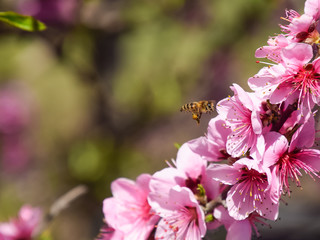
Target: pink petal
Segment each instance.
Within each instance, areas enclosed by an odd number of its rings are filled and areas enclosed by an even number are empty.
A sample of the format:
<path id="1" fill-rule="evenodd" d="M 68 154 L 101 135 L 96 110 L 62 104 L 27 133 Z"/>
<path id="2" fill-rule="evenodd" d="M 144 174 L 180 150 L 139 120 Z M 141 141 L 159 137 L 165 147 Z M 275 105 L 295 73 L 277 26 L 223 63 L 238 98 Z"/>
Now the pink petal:
<path id="1" fill-rule="evenodd" d="M 247 92 L 244 91 L 239 85 L 234 83 L 233 86 L 229 87 L 234 91 L 234 95 L 238 100 L 243 103 L 245 107 L 252 111 L 253 109 L 253 105 L 252 101 Z"/>
<path id="2" fill-rule="evenodd" d="M 256 111 L 253 111 L 251 115 L 251 123 L 253 131 L 256 134 L 261 134 L 262 132 L 262 123 L 260 117 L 260 112 Z"/>
<path id="3" fill-rule="evenodd" d="M 146 192 L 149 192 L 149 183 L 151 179 L 151 175 L 147 174 L 142 174 L 138 176 L 136 180 L 136 185 L 141 189 Z"/>
<path id="4" fill-rule="evenodd" d="M 155 192 L 160 195 L 167 195 L 169 192 L 170 188 L 171 188 L 176 185 L 185 186 L 185 183 L 186 175 L 180 171 L 175 168 L 171 167 L 169 167 L 157 172 L 153 175 L 149 185 L 152 192 Z"/>
<path id="5" fill-rule="evenodd" d="M 242 189 L 242 184 L 237 184 L 232 187 L 229 191 L 226 200 L 226 202 L 230 216 L 237 220 L 242 220 L 246 219 L 249 215 L 251 212 L 255 211 L 253 203 L 254 201 L 249 199 L 248 196 L 240 195 L 239 190 Z"/>
<path id="6" fill-rule="evenodd" d="M 136 185 L 134 181 L 124 178 L 120 178 L 112 182 L 111 187 L 112 192 L 114 197 L 117 198 L 121 199 L 125 199 L 128 201 L 140 201 L 142 200 L 140 199 L 145 197 L 145 194 L 143 194 L 143 191 Z"/>
<path id="7" fill-rule="evenodd" d="M 284 101 L 288 98 L 289 94 L 292 90 L 292 86 L 284 83 L 285 84 L 280 84 L 275 90 L 272 94 L 270 98 L 270 103 L 275 104 L 276 104 L 280 103 Z"/>
<path id="8" fill-rule="evenodd" d="M 291 144 L 290 142 L 289 152 L 293 151 L 296 148 L 309 148 L 313 146 L 314 145 L 315 135 L 315 122 L 314 120 L 313 113 L 308 112 L 306 116 L 302 120 L 306 121 L 298 128 L 298 129 L 294 134 L 292 137 Z"/>
<path id="9" fill-rule="evenodd" d="M 305 13 L 306 14 L 313 17 L 315 19 L 319 18 L 319 14 L 320 2 L 319 0 L 307 0 L 305 3 L 304 11 Z"/>
<path id="10" fill-rule="evenodd" d="M 285 66 L 302 66 L 310 61 L 313 57 L 313 53 L 312 46 L 308 44 L 300 43 L 293 43 L 281 50 L 281 55 Z"/>
<path id="11" fill-rule="evenodd" d="M 270 198 L 273 203 L 278 204 L 281 196 L 281 187 L 280 183 L 279 174 L 277 173 L 278 169 L 278 168 L 274 167 L 272 171 L 272 179 L 270 185 Z"/>
<path id="12" fill-rule="evenodd" d="M 262 160 L 263 155 L 265 151 L 265 140 L 263 135 L 258 135 L 257 137 L 256 144 L 252 147 L 250 151 L 251 157 L 252 157 L 259 162 L 260 161 Z"/>
<path id="13" fill-rule="evenodd" d="M 282 135 L 280 133 L 274 132 L 270 132 L 265 135 L 266 147 L 266 149 L 263 160 L 263 164 L 267 167 L 269 167 L 275 164 L 279 159 L 282 155 L 284 153 L 288 150 L 288 142 L 286 138 Z"/>
<path id="14" fill-rule="evenodd" d="M 212 177 L 214 180 L 219 181 L 225 184 L 231 185 L 235 184 L 238 180 L 237 179 L 241 174 L 241 172 L 237 171 L 239 170 L 231 166 L 224 164 L 211 164 L 208 168 L 208 169 L 207 173 L 208 177 Z"/>
<path id="15" fill-rule="evenodd" d="M 226 240 L 249 240 L 251 239 L 252 231 L 251 225 L 249 221 L 247 220 L 243 220 L 241 221 L 234 221 L 234 222 L 228 229 Z"/>
<path id="16" fill-rule="evenodd" d="M 312 62 L 314 69 L 316 73 L 320 73 L 320 57 L 317 58 Z"/>
<path id="17" fill-rule="evenodd" d="M 310 26 L 313 22 L 313 17 L 306 14 L 304 14 L 297 18 L 294 18 L 289 26 L 291 33 L 292 34 L 296 34 L 300 32 L 307 32 Z"/>
<path id="18" fill-rule="evenodd" d="M 196 139 L 189 141 L 188 144 L 191 150 L 200 155 L 204 159 L 208 161 L 220 161 L 226 158 L 226 156 L 224 153 L 226 149 L 226 143 L 228 135 L 231 133 L 231 129 L 225 126 L 225 121 L 221 120 L 218 114 L 218 116 L 210 120 L 208 128 L 208 132 L 206 137 L 200 137 Z"/>
<path id="19" fill-rule="evenodd" d="M 108 222 L 108 225 L 115 229 L 119 227 L 118 225 L 119 219 L 123 218 L 122 216 L 118 214 L 117 208 L 117 201 L 115 198 L 111 197 L 112 198 L 106 198 L 103 202 L 103 211 L 106 222 Z"/>
<path id="20" fill-rule="evenodd" d="M 202 175 L 205 170 L 207 164 L 205 160 L 201 158 L 201 156 L 193 152 L 189 147 L 187 143 L 184 143 L 180 148 L 177 154 L 176 165 L 178 170 L 184 172 L 185 172 L 186 176 L 193 178 L 197 178 L 198 176 Z"/>
<path id="21" fill-rule="evenodd" d="M 309 166 L 310 166 L 318 171 L 320 171 L 320 150 L 314 149 L 303 149 L 305 150 L 301 150 L 299 153 L 295 154 L 295 157 L 300 160 L 307 164 Z"/>
<path id="22" fill-rule="evenodd" d="M 218 206 L 218 207 L 214 209 L 214 214 L 213 214 L 215 218 L 219 220 L 225 227 L 227 229 L 234 223 L 235 219 L 230 216 L 226 208 L 222 206 Z"/>
<path id="23" fill-rule="evenodd" d="M 218 116 L 210 120 L 208 128 L 208 139 L 213 140 L 214 140 L 216 144 L 221 146 L 225 146 L 226 140 L 228 135 L 230 134 L 231 130 L 225 126 L 225 121 L 224 121 Z"/>
<path id="24" fill-rule="evenodd" d="M 187 142 L 188 145 L 191 150 L 196 153 L 200 155 L 201 156 L 205 157 L 210 158 L 211 154 L 208 150 L 208 142 L 206 137 L 201 137 L 194 139 Z"/>

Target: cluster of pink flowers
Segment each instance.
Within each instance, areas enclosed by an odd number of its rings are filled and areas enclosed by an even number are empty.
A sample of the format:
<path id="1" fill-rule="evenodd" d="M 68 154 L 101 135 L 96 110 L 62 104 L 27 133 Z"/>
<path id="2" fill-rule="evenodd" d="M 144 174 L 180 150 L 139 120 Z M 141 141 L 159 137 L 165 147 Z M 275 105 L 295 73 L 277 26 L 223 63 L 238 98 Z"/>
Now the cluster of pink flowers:
<path id="1" fill-rule="evenodd" d="M 320 151 L 312 148 L 315 142 L 315 109 L 320 102 L 320 36 L 319 32 L 320 0 L 306 0 L 303 16 L 292 10 L 286 12 L 288 25 L 281 25 L 283 34 L 270 38 L 267 45 L 256 50 L 257 58 L 266 58 L 271 62 L 248 81 L 249 85 L 253 92 L 245 92 L 237 83 L 232 86 L 233 95 L 217 103 L 217 116 L 210 121 L 206 135 L 183 144 L 178 151 L 176 160 L 166 168 L 152 175 L 142 174 L 134 181 L 122 178 L 114 181 L 111 185 L 113 196 L 104 200 L 103 210 L 107 227 L 102 230 L 101 239 L 123 240 L 160 239 L 195 240 L 202 239 L 211 230 L 223 226 L 227 229 L 226 239 L 251 239 L 252 227 L 259 236 L 254 223 L 263 223 L 267 220 L 275 221 L 278 217 L 280 196 L 290 193 L 290 180 L 300 187 L 300 179 L 303 171 L 313 178 L 319 178 L 320 162 Z"/>

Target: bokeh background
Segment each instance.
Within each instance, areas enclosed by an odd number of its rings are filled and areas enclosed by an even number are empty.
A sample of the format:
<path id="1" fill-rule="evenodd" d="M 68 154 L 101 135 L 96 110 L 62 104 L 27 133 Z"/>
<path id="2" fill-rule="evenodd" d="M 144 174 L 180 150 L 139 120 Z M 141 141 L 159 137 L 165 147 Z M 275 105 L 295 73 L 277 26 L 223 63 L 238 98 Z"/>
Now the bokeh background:
<path id="1" fill-rule="evenodd" d="M 296 9 L 302 13 L 304 1 L 295 0 L 130 0 L 0 0 L 0 11 L 12 11 L 33 16 L 47 24 L 47 31 L 29 34 L 0 22 L 0 221 L 6 221 L 17 213 L 21 205 L 27 203 L 47 211 L 52 203 L 65 192 L 80 184 L 88 186 L 89 192 L 74 202 L 51 223 L 50 228 L 51 239 L 86 240 L 93 239 L 98 233 L 103 217 L 101 209 L 103 199 L 111 196 L 110 183 L 118 177 L 136 178 L 141 173 L 152 173 L 166 166 L 165 161 L 176 157 L 175 142 L 180 144 L 204 134 L 211 116 L 203 116 L 199 127 L 189 114 L 178 112 L 182 104 L 197 100 L 210 99 L 219 100 L 231 94 L 229 87 L 235 81 L 248 91 L 247 80 L 263 66 L 255 63 L 254 53 L 257 48 L 266 44 L 268 36 L 279 32 L 280 16 L 285 16 L 285 9 Z M 318 239 L 320 231 L 319 183 L 306 179 L 303 191 L 294 188 L 291 199 L 285 199 L 280 210 L 281 220 L 261 229 L 264 239 Z M 220 229 L 212 239 L 222 239 L 225 233 Z"/>

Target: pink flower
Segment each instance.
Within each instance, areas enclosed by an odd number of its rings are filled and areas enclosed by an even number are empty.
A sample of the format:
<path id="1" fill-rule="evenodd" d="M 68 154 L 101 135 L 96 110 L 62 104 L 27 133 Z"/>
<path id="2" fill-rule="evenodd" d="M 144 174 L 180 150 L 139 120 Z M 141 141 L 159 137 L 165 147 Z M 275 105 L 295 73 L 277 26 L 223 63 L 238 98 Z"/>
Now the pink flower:
<path id="1" fill-rule="evenodd" d="M 298 100 L 298 104 L 301 109 L 305 106 L 310 112 L 314 105 L 315 104 L 319 104 L 320 98 L 320 86 L 319 82 L 320 76 L 320 58 L 315 59 L 311 64 L 310 61 L 313 57 L 313 51 L 311 46 L 303 43 L 294 43 L 285 48 L 281 52 L 281 57 L 283 61 L 281 63 L 270 68 L 265 68 L 256 75 L 249 79 L 249 84 L 252 89 L 259 92 L 262 98 L 269 98 L 271 103 L 274 104 L 281 103 L 287 100 L 290 104 Z"/>
<path id="2" fill-rule="evenodd" d="M 314 145 L 315 137 L 315 126 L 314 113 L 308 111 L 306 115 L 302 115 L 297 111 L 293 111 L 290 116 L 283 124 L 280 130 L 279 131 L 282 135 L 287 136 L 290 138 L 290 144 L 289 151 L 292 151 L 297 148 L 309 148 L 313 146 Z"/>
<path id="3" fill-rule="evenodd" d="M 149 183 L 151 176 L 147 174 L 142 174 L 137 178 L 136 182 L 128 179 L 121 178 L 114 181 L 111 186 L 113 197 L 105 199 L 103 203 L 103 210 L 106 222 L 111 227 L 116 231 L 116 236 L 123 235 L 124 239 L 140 240 L 147 239 L 154 228 L 159 218 L 159 217 L 152 213 L 150 205 L 148 204 L 147 197 L 149 193 Z M 110 239 L 116 239 L 115 237 Z"/>
<path id="4" fill-rule="evenodd" d="M 291 148 L 286 138 L 282 135 L 276 132 L 270 132 L 265 136 L 267 145 L 266 147 L 266 151 L 264 155 L 263 163 L 266 167 L 270 167 L 272 172 L 273 178 L 278 182 L 279 190 L 280 195 L 284 191 L 290 195 L 289 178 L 296 183 L 299 188 L 301 185 L 299 178 L 302 176 L 301 170 L 303 170 L 311 177 L 315 176 L 319 177 L 317 173 L 320 169 L 320 151 L 315 149 L 303 149 Z"/>
<path id="5" fill-rule="evenodd" d="M 274 37 L 269 38 L 268 42 L 268 46 L 264 46 L 257 49 L 255 53 L 255 57 L 258 58 L 266 58 L 272 61 L 279 63 L 282 61 L 280 54 L 281 50 L 285 47 L 287 47 L 290 43 L 295 42 L 289 37 L 287 37 L 282 34 L 279 35 Z"/>
<path id="6" fill-rule="evenodd" d="M 207 201 L 210 201 L 214 199 L 219 195 L 220 191 L 220 186 L 218 182 L 207 176 L 207 161 L 201 158 L 201 156 L 193 152 L 189 147 L 188 143 L 184 143 L 180 148 L 177 155 L 176 163 L 176 167 L 169 167 L 155 173 L 152 177 L 150 184 L 150 190 L 161 198 L 167 197 L 171 188 L 177 185 L 189 188 L 195 195 L 199 194 L 198 189 L 199 183 L 205 189 L 206 193 Z"/>
<path id="7" fill-rule="evenodd" d="M 217 110 L 221 118 L 226 121 L 226 126 L 230 127 L 232 131 L 228 136 L 227 144 L 226 148 L 228 153 L 233 157 L 239 157 L 245 154 L 250 148 L 252 152 L 256 151 L 261 154 L 264 150 L 264 142 L 262 134 L 261 135 L 263 126 L 260 119 L 260 115 L 259 108 L 262 102 L 256 98 L 252 93 L 248 93 L 243 90 L 239 85 L 235 84 L 231 88 L 234 92 L 234 96 L 221 100 L 217 105 Z"/>
<path id="8" fill-rule="evenodd" d="M 157 209 L 157 214 L 162 217 L 162 218 L 158 224 L 155 236 L 155 239 L 179 239 L 198 240 L 205 236 L 206 230 L 206 225 L 205 221 L 204 214 L 190 189 L 176 185 L 170 189 L 169 194 L 167 198 L 159 198 L 155 193 L 150 193 L 149 202 L 153 209 Z"/>
<path id="9" fill-rule="evenodd" d="M 208 161 L 215 161 L 215 162 L 224 160 L 230 157 L 226 150 L 226 144 L 228 135 L 231 133 L 231 129 L 226 126 L 225 121 L 222 120 L 219 115 L 212 119 L 209 123 L 207 134 L 205 137 L 202 137 L 189 141 L 188 144 L 191 150 L 198 154 Z"/>
<path id="10" fill-rule="evenodd" d="M 260 215 L 268 219 L 275 220 L 278 216 L 278 204 L 271 200 L 273 193 L 269 191 L 273 189 L 270 184 L 272 181 L 269 169 L 258 164 L 256 160 L 246 158 L 242 158 L 236 162 L 231 166 L 226 165 L 212 164 L 209 171 L 212 177 L 216 180 L 228 185 L 232 185 L 232 186 L 227 195 L 226 202 L 230 216 L 237 220 L 244 220 L 252 213 L 256 212 Z"/>
<path id="11" fill-rule="evenodd" d="M 280 25 L 283 31 L 287 33 L 288 36 L 292 36 L 296 42 L 304 42 L 310 44 L 314 43 L 318 43 L 320 35 L 317 29 L 320 12 L 319 11 L 319 0 L 306 0 L 304 11 L 306 13 L 300 16 L 296 11 L 292 10 L 286 11 L 287 15 L 286 20 L 290 22 L 290 24 L 285 26 L 286 25 Z"/>
<path id="12" fill-rule="evenodd" d="M 256 58 L 267 58 L 275 62 L 281 63 L 280 51 L 285 47 L 286 47 L 292 43 L 303 42 L 311 45 L 315 43 L 318 44 L 320 39 L 319 28 L 319 18 L 320 14 L 319 7 L 319 0 L 308 0 L 305 2 L 305 6 L 304 10 L 305 14 L 301 15 L 293 10 L 286 10 L 286 18 L 282 18 L 289 22 L 289 25 L 279 25 L 285 33 L 274 37 L 271 37 L 268 41 L 268 46 L 264 46 L 256 50 Z"/>
<path id="13" fill-rule="evenodd" d="M 25 205 L 20 209 L 19 213 L 18 218 L 14 219 L 7 223 L 1 223 L 0 226 L 0 240 L 18 240 L 22 239 L 27 240 L 31 240 L 37 233 L 37 228 L 38 226 L 39 228 L 42 217 L 42 213 L 40 209 L 38 208 L 33 208 L 27 205 Z"/>
<path id="14" fill-rule="evenodd" d="M 287 11 L 287 19 L 290 23 L 288 26 L 280 25 L 283 30 L 283 31 L 287 33 L 287 35 L 294 37 L 295 41 L 298 42 L 302 42 L 309 38 L 315 29 L 315 26 L 312 25 L 315 24 L 313 17 L 306 14 L 304 14 L 301 16 L 296 12 L 293 10 L 289 10 L 291 11 Z"/>
<path id="15" fill-rule="evenodd" d="M 193 197 L 201 207 L 204 215 L 208 215 L 212 214 L 213 206 L 223 189 L 221 185 L 210 176 L 207 175 L 207 162 L 199 155 L 195 153 L 189 148 L 189 144 L 185 143 L 180 148 L 178 152 L 176 161 L 175 163 L 176 167 L 171 166 L 155 173 L 150 182 L 150 187 L 151 191 L 150 193 L 149 202 L 152 201 L 150 204 L 155 212 L 161 212 L 161 202 L 169 198 L 170 198 L 170 190 L 176 187 L 181 187 L 189 190 L 193 195 Z M 207 228 L 214 229 L 221 225 L 216 221 L 212 221 Z"/>

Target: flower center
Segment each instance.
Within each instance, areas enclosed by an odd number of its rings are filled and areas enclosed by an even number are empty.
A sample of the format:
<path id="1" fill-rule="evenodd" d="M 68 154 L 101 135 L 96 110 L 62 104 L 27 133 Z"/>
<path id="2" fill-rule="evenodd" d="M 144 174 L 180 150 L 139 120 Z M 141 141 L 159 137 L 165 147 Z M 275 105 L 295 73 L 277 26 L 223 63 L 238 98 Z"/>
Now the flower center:
<path id="1" fill-rule="evenodd" d="M 195 207 L 186 207 L 189 211 L 190 217 L 190 221 L 194 220 L 195 221 L 197 226 L 198 226 L 198 221 L 197 212 Z"/>
<path id="2" fill-rule="evenodd" d="M 172 238 L 169 239 L 180 239 L 181 235 L 183 235 L 185 231 L 188 231 L 188 228 L 193 225 L 192 222 L 194 222 L 198 227 L 198 221 L 197 212 L 195 207 L 183 206 L 181 206 L 181 208 L 177 210 L 171 215 L 167 216 L 163 219 L 167 228 L 165 231 L 169 231 Z M 156 238 L 159 239 L 165 239 L 163 238 Z"/>
<path id="3" fill-rule="evenodd" d="M 319 87 L 320 74 L 316 72 L 314 67 L 313 64 L 309 63 L 304 66 L 293 76 L 288 76 L 284 83 L 286 85 L 290 85 L 292 88 L 290 94 L 292 94 L 297 91 L 298 93 L 299 91 L 298 102 L 298 106 L 304 102 L 304 100 L 305 100 L 309 101 L 311 96 L 314 96 L 319 97 L 320 95 L 320 85 Z"/>
<path id="4" fill-rule="evenodd" d="M 265 189 L 267 182 L 267 178 L 266 174 L 262 173 L 259 172 L 253 169 L 250 170 L 246 167 L 245 167 L 241 169 L 243 173 L 239 179 L 238 183 L 242 183 L 244 187 L 243 187 L 241 191 L 240 192 L 239 190 L 240 194 L 247 193 L 249 193 L 249 197 L 256 196 L 256 190 L 263 192 Z"/>
<path id="5" fill-rule="evenodd" d="M 304 42 L 308 44 L 319 43 L 320 37 L 320 35 L 316 28 L 318 22 L 315 22 L 309 26 L 308 30 L 303 32 L 298 32 L 300 33 L 296 34 L 296 39 L 297 37 L 298 42 Z"/>
<path id="6" fill-rule="evenodd" d="M 317 170 L 312 167 L 312 166 L 300 159 L 300 156 L 304 156 L 304 158 L 305 158 L 304 154 L 309 155 L 309 157 L 313 157 L 312 153 L 303 153 L 299 151 L 294 151 L 296 152 L 287 153 L 289 152 L 284 153 L 279 159 L 277 163 L 275 164 L 278 169 L 279 174 L 280 178 L 280 184 L 284 187 L 286 192 L 290 195 L 290 189 L 288 180 L 289 178 L 296 183 L 297 187 L 301 187 L 301 183 L 299 177 L 303 176 L 302 175 L 301 169 L 305 171 L 309 176 L 313 178 L 312 174 L 313 175 L 318 177 Z"/>
<path id="7" fill-rule="evenodd" d="M 320 79 L 320 75 L 319 74 L 315 72 L 314 67 L 310 62 L 309 64 L 307 64 L 295 75 L 294 76 L 292 81 L 293 87 L 299 87 L 305 89 L 307 88 L 312 89 L 313 85 L 314 82 Z"/>
<path id="8" fill-rule="evenodd" d="M 185 180 L 186 187 L 188 187 L 195 195 L 197 192 L 198 185 L 202 182 L 201 181 L 202 175 L 201 177 L 201 175 L 199 176 L 195 179 L 193 179 L 189 177 Z"/>

